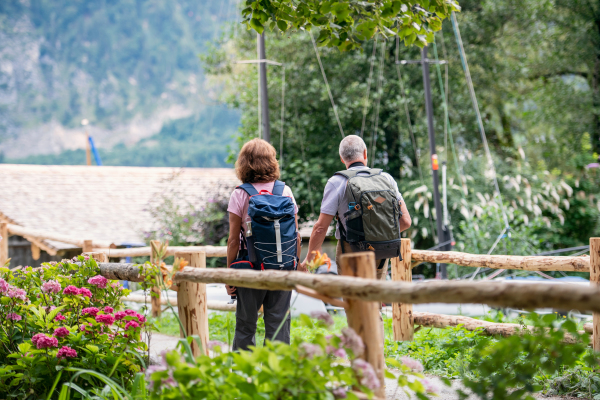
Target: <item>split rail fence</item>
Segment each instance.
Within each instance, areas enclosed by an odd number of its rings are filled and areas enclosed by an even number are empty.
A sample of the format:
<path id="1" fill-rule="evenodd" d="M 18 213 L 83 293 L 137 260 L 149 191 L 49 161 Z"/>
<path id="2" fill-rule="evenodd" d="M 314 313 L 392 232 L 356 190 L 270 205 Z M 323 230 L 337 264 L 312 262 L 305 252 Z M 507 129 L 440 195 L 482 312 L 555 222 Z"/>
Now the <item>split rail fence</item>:
<path id="1" fill-rule="evenodd" d="M 371 252 L 345 254 L 340 258 L 339 275 L 317 275 L 291 271 L 267 271 L 259 272 L 244 270 L 206 268 L 206 257 L 225 256 L 225 247 L 169 248 L 167 253 L 189 261 L 189 266 L 173 275 L 173 281 L 178 284 L 177 305 L 179 316 L 188 335 L 195 334 L 200 337 L 205 351 L 208 338 L 208 308 L 232 310 L 233 306 L 207 302 L 206 283 L 220 283 L 257 289 L 278 290 L 294 290 L 329 302 L 333 301 L 345 308 L 349 325 L 362 337 L 366 348 L 364 358 L 371 363 L 383 381 L 384 365 L 382 335 L 378 303 L 393 303 L 393 327 L 395 340 L 413 340 L 414 325 L 445 327 L 464 323 L 468 329 L 484 328 L 491 334 L 514 335 L 519 328 L 513 324 L 494 324 L 465 317 L 412 312 L 412 304 L 437 303 L 477 303 L 497 307 L 513 307 L 521 309 L 550 308 L 561 310 L 593 311 L 593 323 L 585 327 L 592 335 L 593 348 L 600 352 L 600 238 L 590 238 L 590 257 L 560 257 L 481 255 L 461 253 L 411 250 L 410 240 L 402 239 L 401 258 L 392 259 L 392 281 L 377 280 L 374 256 Z M 419 284 L 412 283 L 412 267 L 419 262 L 450 263 L 470 267 L 540 271 L 569 271 L 590 272 L 590 287 L 570 284 L 527 282 L 438 281 Z M 150 254 L 150 247 L 141 249 L 109 250 L 89 253 L 97 260 L 102 275 L 107 278 L 137 282 L 144 280 L 136 264 L 108 263 L 108 257 L 121 257 Z M 156 304 L 166 303 L 167 299 L 157 299 Z M 375 393 L 382 398 L 384 393 Z"/>

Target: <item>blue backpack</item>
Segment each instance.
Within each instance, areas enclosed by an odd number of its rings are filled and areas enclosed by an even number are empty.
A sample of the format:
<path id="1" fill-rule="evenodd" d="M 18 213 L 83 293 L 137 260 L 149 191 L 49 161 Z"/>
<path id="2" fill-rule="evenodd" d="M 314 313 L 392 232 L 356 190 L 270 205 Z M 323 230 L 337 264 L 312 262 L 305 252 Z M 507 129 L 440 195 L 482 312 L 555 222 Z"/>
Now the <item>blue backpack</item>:
<path id="1" fill-rule="evenodd" d="M 246 226 L 242 226 L 242 233 L 244 240 L 238 258 L 229 266 L 232 268 L 262 270 L 268 269 L 285 270 L 295 270 L 298 264 L 297 251 L 297 242 L 298 238 L 295 221 L 295 206 L 291 198 L 283 195 L 285 183 L 280 181 L 275 181 L 272 193 L 265 190 L 257 191 L 252 184 L 248 183 L 236 187 L 243 190 L 250 196 L 248 211 L 251 221 Z"/>

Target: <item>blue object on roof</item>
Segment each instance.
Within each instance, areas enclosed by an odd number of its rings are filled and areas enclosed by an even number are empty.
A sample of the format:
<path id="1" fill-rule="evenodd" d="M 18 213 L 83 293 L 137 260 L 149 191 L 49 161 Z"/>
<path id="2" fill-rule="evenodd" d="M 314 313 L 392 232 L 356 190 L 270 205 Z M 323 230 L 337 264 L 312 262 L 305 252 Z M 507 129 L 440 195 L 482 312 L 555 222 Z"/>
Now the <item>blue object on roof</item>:
<path id="1" fill-rule="evenodd" d="M 102 166 L 102 162 L 101 161 L 100 156 L 94 144 L 93 138 L 90 136 L 88 136 L 88 138 L 91 148 L 93 154 L 97 165 L 100 166 Z"/>

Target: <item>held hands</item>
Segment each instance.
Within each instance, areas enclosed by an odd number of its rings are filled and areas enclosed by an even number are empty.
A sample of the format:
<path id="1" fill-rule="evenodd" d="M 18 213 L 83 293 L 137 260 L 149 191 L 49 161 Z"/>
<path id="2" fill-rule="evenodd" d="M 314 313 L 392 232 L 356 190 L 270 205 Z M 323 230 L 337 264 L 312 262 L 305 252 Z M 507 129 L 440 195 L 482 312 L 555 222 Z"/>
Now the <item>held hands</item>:
<path id="1" fill-rule="evenodd" d="M 230 296 L 235 294 L 237 289 L 236 287 L 232 286 L 230 286 L 226 284 L 225 287 L 227 292 Z"/>
<path id="2" fill-rule="evenodd" d="M 302 272 L 308 272 L 307 263 L 307 259 L 306 259 L 300 263 L 297 268 L 297 271 Z"/>

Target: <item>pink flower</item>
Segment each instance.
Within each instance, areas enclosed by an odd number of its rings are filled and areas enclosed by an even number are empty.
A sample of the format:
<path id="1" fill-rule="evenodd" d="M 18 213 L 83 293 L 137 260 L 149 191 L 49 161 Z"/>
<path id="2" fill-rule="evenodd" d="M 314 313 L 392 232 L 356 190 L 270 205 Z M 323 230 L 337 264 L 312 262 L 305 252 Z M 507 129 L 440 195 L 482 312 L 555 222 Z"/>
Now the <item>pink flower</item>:
<path id="1" fill-rule="evenodd" d="M 84 315 L 89 315 L 93 317 L 97 317 L 96 316 L 99 311 L 99 309 L 95 307 L 90 307 L 82 309 L 81 314 Z"/>
<path id="2" fill-rule="evenodd" d="M 142 315 L 138 314 L 134 315 L 136 316 L 139 322 L 143 324 L 144 323 L 146 322 L 146 318 Z"/>
<path id="3" fill-rule="evenodd" d="M 24 301 L 28 300 L 26 295 L 27 295 L 26 291 L 10 285 L 6 294 L 7 297 L 12 298 L 18 299 Z"/>
<path id="4" fill-rule="evenodd" d="M 9 313 L 8 315 L 7 313 L 7 318 L 14 321 L 18 321 L 22 320 L 22 316 L 18 314 L 14 313 Z"/>
<path id="5" fill-rule="evenodd" d="M 73 349 L 68 346 L 63 346 L 58 352 L 57 357 L 60 358 L 73 358 L 77 357 L 77 351 Z"/>
<path id="6" fill-rule="evenodd" d="M 343 399 L 347 398 L 347 390 L 343 387 L 339 387 L 335 389 L 332 392 L 336 399 Z"/>
<path id="7" fill-rule="evenodd" d="M 373 368 L 369 363 L 364 360 L 360 359 L 355 359 L 352 363 L 352 368 L 360 378 L 360 384 L 372 390 L 374 390 L 380 387 L 380 382 Z"/>
<path id="8" fill-rule="evenodd" d="M 416 372 L 422 372 L 424 369 L 423 365 L 417 360 L 411 358 L 407 356 L 400 357 L 400 361 L 406 366 L 412 370 Z"/>
<path id="9" fill-rule="evenodd" d="M 118 311 L 120 312 L 116 312 L 115 315 L 114 314 L 116 320 L 121 320 L 128 315 L 123 311 Z"/>
<path id="10" fill-rule="evenodd" d="M 63 294 L 68 295 L 78 295 L 79 293 L 79 289 L 76 287 L 72 285 L 69 285 L 63 290 Z"/>
<path id="11" fill-rule="evenodd" d="M 114 310 L 112 307 L 108 306 L 107 306 L 102 310 L 107 314 L 112 314 Z"/>
<path id="12" fill-rule="evenodd" d="M 101 289 L 105 289 L 107 286 L 108 280 L 104 277 L 100 275 L 97 275 L 93 277 L 89 279 L 88 278 L 88 283 L 97 287 Z"/>
<path id="13" fill-rule="evenodd" d="M 323 353 L 322 349 L 320 346 L 308 343 L 301 343 L 300 348 L 301 352 L 306 358 L 311 359 L 316 356 L 321 356 Z"/>
<path id="14" fill-rule="evenodd" d="M 318 320 L 323 321 L 326 325 L 330 327 L 334 325 L 334 321 L 330 314 L 328 312 L 318 311 L 312 311 L 310 314 L 311 317 Z"/>
<path id="15" fill-rule="evenodd" d="M 426 378 L 421 380 L 421 382 L 423 385 L 427 393 L 435 394 L 439 393 L 439 388 L 437 384 L 431 380 L 430 380 Z"/>
<path id="16" fill-rule="evenodd" d="M 347 354 L 345 350 L 342 348 L 336 348 L 332 346 L 328 345 L 326 348 L 326 353 L 334 356 L 340 358 L 347 358 Z"/>
<path id="17" fill-rule="evenodd" d="M 137 312 L 131 309 L 128 309 L 124 311 L 125 315 L 130 316 L 134 316 L 138 313 Z"/>
<path id="18" fill-rule="evenodd" d="M 45 293 L 58 293 L 61 291 L 61 287 L 60 283 L 55 280 L 49 280 L 51 281 L 47 281 L 42 284 L 42 291 Z"/>
<path id="19" fill-rule="evenodd" d="M 67 328 L 63 327 L 58 327 L 60 328 L 55 329 L 54 334 L 55 337 L 62 338 L 67 336 L 71 333 L 70 332 Z"/>
<path id="20" fill-rule="evenodd" d="M 45 348 L 56 347 L 58 346 L 58 339 L 54 337 L 50 337 L 45 334 L 40 333 L 35 335 L 32 338 L 32 342 L 36 345 L 37 349 L 41 349 Z"/>
<path id="21" fill-rule="evenodd" d="M 96 316 L 95 321 L 96 319 L 96 322 L 102 323 L 106 325 L 111 325 L 114 323 L 115 319 L 115 317 L 109 314 L 103 314 Z"/>
<path id="22" fill-rule="evenodd" d="M 0 293 L 4 293 L 8 291 L 9 287 L 9 285 L 4 279 L 0 278 Z"/>
<path id="23" fill-rule="evenodd" d="M 137 322 L 133 321 L 128 321 L 125 326 L 125 330 L 127 330 L 131 327 L 134 328 L 134 329 L 139 327 L 139 324 Z"/>
<path id="24" fill-rule="evenodd" d="M 221 348 L 221 350 L 228 348 L 228 346 L 226 343 L 216 340 L 210 340 L 209 342 L 208 340 L 207 346 L 209 350 L 213 350 L 217 346 Z"/>
<path id="25" fill-rule="evenodd" d="M 360 356 L 364 351 L 364 344 L 361 338 L 352 328 L 347 327 L 342 330 L 342 335 L 341 339 L 343 346 L 351 350 L 352 350 L 354 356 Z"/>
<path id="26" fill-rule="evenodd" d="M 92 296 L 92 294 L 90 290 L 86 288 L 81 288 L 79 289 L 78 290 L 78 294 L 86 297 L 91 298 Z"/>
<path id="27" fill-rule="evenodd" d="M 92 327 L 93 326 L 89 323 L 84 323 L 80 325 L 80 330 L 85 333 L 89 333 L 93 331 L 91 329 Z M 89 327 L 89 331 L 88 329 Z"/>
<path id="28" fill-rule="evenodd" d="M 56 321 L 62 321 L 66 319 L 61 313 L 58 313 L 54 319 Z"/>

